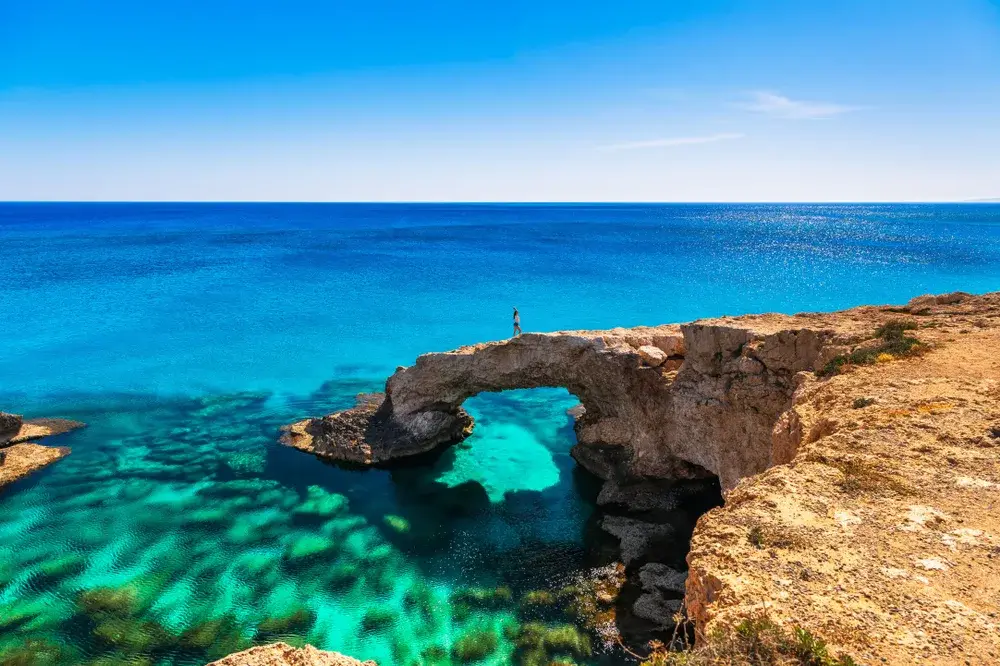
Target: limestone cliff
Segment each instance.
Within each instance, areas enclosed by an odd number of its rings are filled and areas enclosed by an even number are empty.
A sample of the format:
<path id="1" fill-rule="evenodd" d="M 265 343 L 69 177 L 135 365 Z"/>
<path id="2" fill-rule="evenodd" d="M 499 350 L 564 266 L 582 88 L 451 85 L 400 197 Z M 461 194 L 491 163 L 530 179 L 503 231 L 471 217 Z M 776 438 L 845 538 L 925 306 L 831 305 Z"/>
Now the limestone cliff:
<path id="1" fill-rule="evenodd" d="M 860 664 L 1000 664 L 1000 423 L 1000 293 L 978 297 L 947 296 L 916 299 L 906 309 L 869 309 L 869 330 L 887 314 L 913 329 L 907 332 L 922 343 L 927 352 L 903 360 L 881 355 L 874 364 L 860 364 L 827 378 L 803 373 L 791 404 L 774 425 L 773 440 L 777 461 L 791 460 L 740 482 L 726 497 L 726 505 L 702 517 L 692 538 L 686 596 L 688 610 L 704 638 L 723 636 L 743 619 L 764 613 L 789 630 L 797 626 L 827 640 L 830 653 L 848 653 Z M 840 315 L 830 315 L 835 326 Z"/>
<path id="2" fill-rule="evenodd" d="M 286 429 L 284 442 L 320 455 L 371 465 L 455 442 L 470 432 L 472 423 L 460 404 L 477 392 L 546 386 L 564 386 L 579 397 L 585 410 L 577 417 L 575 459 L 609 482 L 607 492 L 638 479 L 719 476 L 727 503 L 702 517 L 692 539 L 685 602 L 703 642 L 749 617 L 765 613 L 782 628 L 803 627 L 863 663 L 1000 663 L 1000 520 L 996 516 L 1000 471 L 1000 293 L 975 296 L 957 293 L 916 298 L 905 307 L 861 307 L 836 313 L 726 317 L 677 326 L 536 334 L 424 356 L 388 379 L 385 392 L 346 412 L 296 423 Z M 655 570 L 645 570 L 652 590 Z M 646 615 L 660 606 L 646 602 Z"/>
<path id="3" fill-rule="evenodd" d="M 894 315 L 874 308 L 860 308 L 835 315 L 771 315 L 705 320 L 679 326 L 534 334 L 419 356 L 414 366 L 399 369 L 387 381 L 384 396 L 368 396 L 358 407 L 317 419 L 308 419 L 287 427 L 282 441 L 319 455 L 362 464 L 382 463 L 460 440 L 471 431 L 472 421 L 461 407 L 464 400 L 483 391 L 554 386 L 567 388 L 580 399 L 585 411 L 576 421 L 577 446 L 573 454 L 580 464 L 604 479 L 719 477 L 727 490 L 744 477 L 789 460 L 794 453 L 786 443 L 775 448 L 770 434 L 777 419 L 790 406 L 799 372 L 821 370 L 830 359 L 873 337 L 873 329 Z"/>

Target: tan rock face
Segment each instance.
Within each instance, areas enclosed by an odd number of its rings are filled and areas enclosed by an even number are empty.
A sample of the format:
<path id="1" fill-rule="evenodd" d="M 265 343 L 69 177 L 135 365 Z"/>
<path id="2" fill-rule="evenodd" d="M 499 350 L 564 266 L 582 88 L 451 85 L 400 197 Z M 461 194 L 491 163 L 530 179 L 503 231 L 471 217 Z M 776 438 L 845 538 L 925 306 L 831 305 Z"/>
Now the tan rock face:
<path id="1" fill-rule="evenodd" d="M 377 438 L 377 454 L 355 456 L 376 462 L 429 449 L 460 438 L 469 428 L 462 401 L 482 391 L 561 385 L 579 397 L 585 409 L 576 419 L 576 461 L 613 484 L 606 487 L 607 498 L 622 480 L 718 475 L 726 492 L 726 505 L 703 516 L 693 536 L 685 596 L 686 608 L 703 637 L 765 609 L 780 626 L 802 626 L 862 663 L 1000 663 L 1000 453 L 1000 293 L 975 296 L 957 293 L 916 299 L 904 307 L 862 307 L 830 314 L 760 315 L 700 321 L 681 326 L 536 334 L 424 356 L 388 379 L 383 403 L 296 424 L 301 432 L 314 431 L 300 448 L 337 457 L 371 446 L 366 435 L 388 427 L 404 434 L 402 447 Z M 844 373 L 824 378 L 817 373 L 854 352 L 871 361 L 884 343 L 875 330 L 902 319 L 928 352 L 903 360 L 881 353 L 874 365 L 844 366 Z M 351 440 L 316 424 L 349 414 L 366 418 Z M 637 542 L 647 536 L 633 520 L 606 526 Z M 663 351 L 668 360 L 655 367 L 639 351 L 647 345 Z M 647 598 L 644 613 L 671 606 L 669 596 Z"/>
<path id="2" fill-rule="evenodd" d="M 575 422 L 578 444 L 573 453 L 579 463 L 602 478 L 656 477 L 663 478 L 697 478 L 716 474 L 727 489 L 741 478 L 762 471 L 774 462 L 770 430 L 789 405 L 796 386 L 795 373 L 814 369 L 824 349 L 838 338 L 817 317 L 769 315 L 756 318 L 712 320 L 677 326 L 534 334 L 419 356 L 414 366 L 401 368 L 387 380 L 384 400 L 319 419 L 305 420 L 288 427 L 282 441 L 301 449 L 353 463 L 374 464 L 417 453 L 460 440 L 471 431 L 471 420 L 461 407 L 464 400 L 481 392 L 521 388 L 565 387 L 580 399 L 585 411 Z"/>
<path id="3" fill-rule="evenodd" d="M 53 418 L 26 419 L 22 424 L 20 431 L 10 440 L 14 443 L 18 443 L 40 439 L 46 437 L 62 434 L 84 427 L 84 423 L 67 419 Z"/>
<path id="4" fill-rule="evenodd" d="M 638 348 L 638 352 L 643 362 L 652 367 L 660 367 L 667 359 L 667 354 L 657 347 L 650 345 L 643 345 Z"/>
<path id="5" fill-rule="evenodd" d="M 230 655 L 224 659 L 213 662 L 207 666 L 377 666 L 376 662 L 370 661 L 362 662 L 335 652 L 322 651 L 310 646 L 306 646 L 300 649 L 294 648 L 284 643 L 276 643 L 271 645 L 255 647 L 248 650 Z"/>
<path id="6" fill-rule="evenodd" d="M 21 415 L 0 412 L 0 447 L 8 442 L 20 432 L 23 422 Z"/>
<path id="7" fill-rule="evenodd" d="M 787 628 L 801 625 L 859 663 L 1000 664 L 1000 431 L 1000 293 L 981 296 L 924 297 L 911 302 L 913 335 L 933 347 L 925 355 L 856 367 L 826 379 L 802 372 L 791 404 L 774 425 L 772 458 L 779 464 L 758 475 L 743 479 L 726 497 L 726 505 L 703 515 L 692 538 L 686 594 L 687 609 L 704 636 L 718 627 L 730 627 L 766 608 L 769 615 Z"/>
<path id="8" fill-rule="evenodd" d="M 48 447 L 35 444 L 17 444 L 4 448 L 0 448 L 0 457 L 4 458 L 0 468 L 0 487 L 18 480 L 43 467 L 69 454 L 70 450 L 65 447 Z"/>
<path id="9" fill-rule="evenodd" d="M 67 432 L 84 426 L 84 423 L 62 419 L 33 419 L 25 421 L 18 415 L 0 412 L 0 487 L 11 483 L 69 454 L 71 449 L 64 447 L 50 447 L 23 443 L 29 441 Z"/>

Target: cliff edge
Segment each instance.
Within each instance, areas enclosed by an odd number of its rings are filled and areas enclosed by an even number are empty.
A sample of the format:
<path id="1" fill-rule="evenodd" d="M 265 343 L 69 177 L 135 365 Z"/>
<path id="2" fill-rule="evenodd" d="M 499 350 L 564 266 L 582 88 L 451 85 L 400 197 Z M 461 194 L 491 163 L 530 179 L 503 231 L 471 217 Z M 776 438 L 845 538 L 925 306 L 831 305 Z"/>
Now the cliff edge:
<path id="1" fill-rule="evenodd" d="M 790 462 L 741 481 L 727 494 L 725 505 L 702 516 L 692 539 L 686 595 L 687 608 L 704 641 L 721 640 L 748 618 L 766 616 L 790 632 L 796 626 L 826 640 L 829 653 L 847 653 L 859 664 L 1000 664 L 1000 293 L 978 297 L 915 299 L 897 321 L 926 348 L 924 353 L 901 359 L 875 355 L 876 363 L 845 366 L 827 379 L 805 373 L 789 408 L 776 423 L 773 446 L 796 451 Z"/>
<path id="2" fill-rule="evenodd" d="M 719 477 L 726 504 L 700 518 L 692 539 L 684 604 L 703 648 L 728 635 L 748 619 L 765 617 L 779 630 L 801 630 L 828 643 L 830 653 L 848 654 L 858 663 L 1000 663 L 1000 455 L 1000 294 L 952 294 L 919 297 L 904 306 L 865 306 L 834 313 L 770 314 L 710 319 L 677 326 L 534 334 L 422 356 L 387 379 L 385 393 L 366 397 L 356 408 L 287 426 L 283 442 L 321 456 L 367 465 L 384 463 L 459 441 L 474 427 L 461 402 L 478 392 L 547 386 L 565 387 L 582 400 L 573 455 L 580 465 L 607 481 L 606 491 L 651 479 Z"/>

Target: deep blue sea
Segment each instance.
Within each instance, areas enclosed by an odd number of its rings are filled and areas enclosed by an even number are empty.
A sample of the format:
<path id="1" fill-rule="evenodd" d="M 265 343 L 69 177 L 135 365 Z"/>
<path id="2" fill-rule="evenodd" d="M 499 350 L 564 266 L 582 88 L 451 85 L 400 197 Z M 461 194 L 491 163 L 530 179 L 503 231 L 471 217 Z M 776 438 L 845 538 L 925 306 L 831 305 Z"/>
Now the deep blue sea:
<path id="1" fill-rule="evenodd" d="M 462 640 L 473 636 L 490 648 L 479 664 L 529 663 L 512 644 L 518 624 L 534 619 L 557 627 L 574 621 L 554 614 L 526 618 L 521 598 L 531 590 L 560 588 L 593 565 L 584 528 L 594 511 L 591 483 L 572 464 L 571 395 L 559 389 L 497 393 L 469 399 L 478 427 L 472 438 L 422 466 L 363 472 L 344 470 L 276 444 L 279 425 L 351 405 L 357 392 L 379 390 L 386 376 L 421 353 L 510 335 L 511 306 L 518 306 L 525 331 L 628 326 L 761 311 L 830 310 L 868 303 L 900 303 L 925 292 L 1000 290 L 1000 205 L 375 205 L 361 204 L 0 204 L 0 410 L 80 419 L 90 427 L 50 441 L 73 448 L 71 456 L 0 492 L 0 664 L 199 664 L 257 642 L 306 642 L 392 665 L 460 663 Z M 592 637 L 593 653 L 547 654 L 581 664 L 621 660 Z"/>

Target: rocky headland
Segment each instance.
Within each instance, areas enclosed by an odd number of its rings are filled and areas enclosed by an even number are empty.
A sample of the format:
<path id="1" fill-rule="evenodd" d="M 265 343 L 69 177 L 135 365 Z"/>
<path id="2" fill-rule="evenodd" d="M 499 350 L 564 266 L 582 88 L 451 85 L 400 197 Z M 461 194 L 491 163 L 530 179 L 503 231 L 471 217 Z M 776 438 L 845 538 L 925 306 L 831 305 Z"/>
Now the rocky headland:
<path id="1" fill-rule="evenodd" d="M 675 326 L 534 334 L 419 357 L 414 366 L 399 369 L 387 380 L 385 394 L 366 397 L 352 410 L 288 425 L 282 441 L 317 455 L 362 465 L 383 464 L 459 441 L 474 427 L 461 402 L 478 392 L 549 386 L 565 387 L 580 398 L 573 455 L 580 465 L 606 481 L 601 501 L 643 512 L 657 511 L 664 485 L 676 479 L 719 479 L 726 503 L 701 517 L 691 539 L 687 574 L 657 561 L 657 523 L 619 516 L 606 517 L 604 529 L 620 538 L 622 554 L 641 588 L 635 614 L 653 619 L 684 607 L 697 635 L 702 664 L 732 648 L 728 637 L 766 626 L 792 637 L 774 649 L 802 653 L 802 641 L 825 660 L 787 662 L 833 664 L 834 655 L 848 655 L 857 663 L 1000 663 L 1000 428 L 1000 292 L 978 296 L 956 293 L 916 298 L 904 306 L 866 306 L 840 312 L 726 317 Z"/>
<path id="2" fill-rule="evenodd" d="M 24 420 L 20 415 L 0 412 L 0 488 L 19 479 L 70 454 L 70 449 L 66 447 L 54 447 L 28 443 L 34 440 L 68 432 L 84 426 L 84 424 L 76 421 L 47 418 Z"/>

